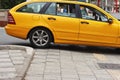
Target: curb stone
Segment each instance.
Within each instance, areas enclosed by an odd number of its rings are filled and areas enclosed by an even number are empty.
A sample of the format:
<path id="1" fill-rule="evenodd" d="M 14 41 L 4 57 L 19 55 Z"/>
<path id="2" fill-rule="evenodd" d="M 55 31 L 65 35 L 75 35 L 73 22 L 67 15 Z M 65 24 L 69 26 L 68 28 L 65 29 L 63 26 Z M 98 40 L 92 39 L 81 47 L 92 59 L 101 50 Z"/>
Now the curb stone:
<path id="1" fill-rule="evenodd" d="M 27 56 L 24 63 L 22 70 L 20 70 L 18 74 L 13 80 L 24 80 L 24 78 L 26 74 L 26 73 L 28 70 L 31 62 L 33 58 L 35 52 L 34 52 L 33 48 L 23 46 L 11 45 L 0 45 L 0 50 L 22 50 L 26 52 L 27 54 Z"/>

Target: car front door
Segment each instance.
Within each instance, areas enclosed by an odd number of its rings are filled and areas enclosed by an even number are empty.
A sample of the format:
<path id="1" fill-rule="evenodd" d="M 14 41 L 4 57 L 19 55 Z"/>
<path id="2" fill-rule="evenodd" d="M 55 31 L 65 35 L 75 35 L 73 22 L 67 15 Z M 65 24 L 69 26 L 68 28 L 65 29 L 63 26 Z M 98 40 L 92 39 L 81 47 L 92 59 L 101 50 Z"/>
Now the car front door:
<path id="1" fill-rule="evenodd" d="M 101 12 L 94 8 L 87 6 L 82 5 L 80 6 L 79 7 L 81 14 L 80 25 L 80 29 L 79 40 L 82 41 L 94 42 L 107 43 L 116 43 L 118 35 L 118 27 L 117 23 L 113 21 L 113 23 L 112 24 L 108 23 L 108 16 L 107 16 Z"/>
<path id="2" fill-rule="evenodd" d="M 73 40 L 78 40 L 79 24 L 79 20 L 80 19 L 76 18 L 76 9 L 74 4 L 62 3 L 51 3 L 51 4 L 46 10 L 42 16 L 46 23 L 48 23 L 48 24 L 53 30 L 55 34 L 55 38 L 58 40 L 70 40 L 75 41 Z"/>

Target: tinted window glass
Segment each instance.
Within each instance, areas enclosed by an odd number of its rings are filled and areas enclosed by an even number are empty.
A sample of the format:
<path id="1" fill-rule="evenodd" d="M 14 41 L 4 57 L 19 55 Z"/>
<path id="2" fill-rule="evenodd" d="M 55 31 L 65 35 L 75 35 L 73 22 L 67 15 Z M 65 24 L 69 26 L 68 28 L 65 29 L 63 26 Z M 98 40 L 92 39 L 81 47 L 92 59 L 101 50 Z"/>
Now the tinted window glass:
<path id="1" fill-rule="evenodd" d="M 45 13 L 46 14 L 56 15 L 61 16 L 75 17 L 76 17 L 75 10 L 75 5 L 73 4 L 59 3 L 52 3 L 48 8 Z"/>
<path id="2" fill-rule="evenodd" d="M 32 13 L 39 13 L 41 9 L 46 3 L 34 3 L 26 5 L 21 8 L 17 10 L 17 12 L 21 12 Z"/>
<path id="3" fill-rule="evenodd" d="M 99 11 L 93 8 L 85 6 L 80 6 L 81 14 L 82 18 L 84 19 L 93 20 L 100 21 L 107 22 L 108 20 L 107 16 L 102 13 Z"/>
<path id="4" fill-rule="evenodd" d="M 75 5 L 73 4 L 67 4 L 61 3 L 57 3 L 57 15 L 64 16 L 76 17 L 75 12 Z"/>

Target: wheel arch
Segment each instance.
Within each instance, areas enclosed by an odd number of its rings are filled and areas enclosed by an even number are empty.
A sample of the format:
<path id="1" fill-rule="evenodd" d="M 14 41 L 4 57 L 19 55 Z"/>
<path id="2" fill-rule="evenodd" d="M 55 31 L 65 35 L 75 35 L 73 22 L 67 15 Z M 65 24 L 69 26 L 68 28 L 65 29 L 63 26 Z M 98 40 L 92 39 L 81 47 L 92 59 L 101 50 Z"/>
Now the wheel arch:
<path id="1" fill-rule="evenodd" d="M 54 36 L 51 30 L 43 26 L 37 26 L 33 28 L 32 28 L 27 35 L 27 40 L 30 36 L 31 31 L 38 28 L 41 29 L 41 28 L 44 29 L 48 30 L 50 33 L 52 37 L 52 42 L 54 42 Z"/>

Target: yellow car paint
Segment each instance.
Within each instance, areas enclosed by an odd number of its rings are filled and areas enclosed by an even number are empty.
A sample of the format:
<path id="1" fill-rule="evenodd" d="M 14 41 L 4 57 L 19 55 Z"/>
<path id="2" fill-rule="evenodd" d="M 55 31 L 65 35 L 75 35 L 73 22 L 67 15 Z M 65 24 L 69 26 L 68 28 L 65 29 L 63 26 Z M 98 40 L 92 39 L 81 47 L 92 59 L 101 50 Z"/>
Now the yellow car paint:
<path id="1" fill-rule="evenodd" d="M 6 25 L 5 29 L 7 33 L 7 34 L 12 35 L 12 36 L 24 39 L 27 39 L 30 31 L 34 28 L 37 27 L 44 27 L 48 29 L 52 32 L 54 39 L 54 43 L 72 44 L 83 45 L 103 46 L 120 47 L 120 22 L 115 18 L 105 11 L 98 7 L 92 4 L 82 2 L 72 1 L 68 1 L 50 0 L 34 0 L 36 1 L 31 1 L 22 3 L 13 8 L 9 11 L 12 15 L 16 23 L 17 24 L 7 24 L 7 27 Z M 104 14 L 109 18 L 113 20 L 113 23 L 104 22 L 91 20 L 81 19 L 82 18 L 72 17 L 60 16 L 43 14 L 25 13 L 20 12 L 16 12 L 16 10 L 17 10 L 23 6 L 29 4 L 33 3 L 37 3 L 38 2 L 52 2 L 61 3 L 74 4 L 88 6 L 94 8 Z M 52 18 L 51 17 L 56 19 L 56 21 L 52 20 L 48 20 L 48 18 Z M 90 24 L 81 24 L 81 22 L 87 22 Z"/>

